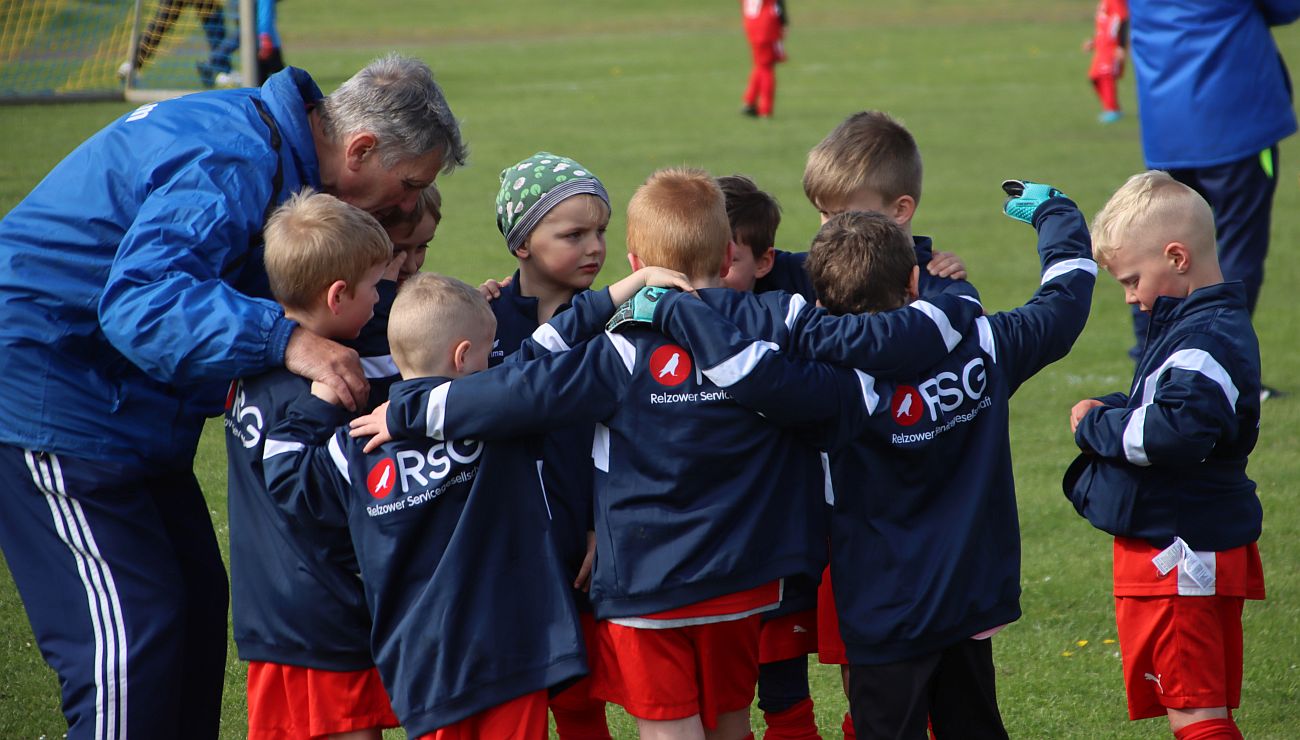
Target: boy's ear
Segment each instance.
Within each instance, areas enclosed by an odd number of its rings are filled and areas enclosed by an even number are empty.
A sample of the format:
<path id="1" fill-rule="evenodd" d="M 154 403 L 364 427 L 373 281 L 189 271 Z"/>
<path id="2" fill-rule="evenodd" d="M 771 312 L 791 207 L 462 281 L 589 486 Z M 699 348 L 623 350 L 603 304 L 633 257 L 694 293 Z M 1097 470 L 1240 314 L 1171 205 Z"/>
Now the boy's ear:
<path id="1" fill-rule="evenodd" d="M 1163 250 L 1164 255 L 1176 273 L 1180 274 L 1184 274 L 1191 268 L 1192 262 L 1191 251 L 1184 243 L 1174 241 L 1166 244 Z"/>
<path id="2" fill-rule="evenodd" d="M 326 295 L 326 304 L 329 310 L 332 315 L 338 315 L 341 307 L 341 301 L 346 295 L 348 287 L 346 281 L 340 280 L 336 280 L 328 287 Z"/>
<path id="3" fill-rule="evenodd" d="M 907 302 L 910 303 L 919 299 L 919 277 L 920 271 L 919 266 L 914 265 L 912 269 L 907 290 Z"/>
<path id="4" fill-rule="evenodd" d="M 354 134 L 348 138 L 345 147 L 346 162 L 348 169 L 359 170 L 364 159 L 372 154 L 377 143 L 377 139 L 372 133 L 363 131 Z"/>
<path id="5" fill-rule="evenodd" d="M 627 252 L 627 258 L 630 266 L 633 272 L 640 270 L 645 266 L 639 257 L 635 253 Z"/>
<path id="6" fill-rule="evenodd" d="M 776 250 L 773 248 L 768 248 L 756 262 L 755 278 L 763 278 L 774 268 Z"/>
<path id="7" fill-rule="evenodd" d="M 452 365 L 458 375 L 464 374 L 471 346 L 471 341 L 467 339 L 463 339 L 456 343 L 452 350 Z"/>
<path id="8" fill-rule="evenodd" d="M 904 194 L 898 197 L 889 207 L 890 212 L 889 215 L 898 225 L 903 226 L 909 224 L 913 217 L 917 206 L 916 200 L 913 196 Z"/>
<path id="9" fill-rule="evenodd" d="M 729 239 L 724 255 L 722 263 L 720 267 L 719 276 L 725 278 L 729 272 L 733 263 L 736 246 L 734 239 Z"/>

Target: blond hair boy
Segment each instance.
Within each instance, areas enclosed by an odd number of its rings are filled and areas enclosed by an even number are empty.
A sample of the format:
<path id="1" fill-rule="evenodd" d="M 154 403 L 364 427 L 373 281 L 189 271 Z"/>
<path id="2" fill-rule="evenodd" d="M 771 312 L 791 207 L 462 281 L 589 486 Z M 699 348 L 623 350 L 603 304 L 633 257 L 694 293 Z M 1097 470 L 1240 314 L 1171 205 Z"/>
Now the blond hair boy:
<path id="1" fill-rule="evenodd" d="M 360 731 L 357 737 L 380 738 L 380 729 L 398 725 L 370 655 L 370 625 L 361 584 L 346 563 L 355 556 L 341 521 L 298 522 L 280 512 L 268 494 L 262 466 L 267 430 L 286 415 L 289 404 L 308 388 L 308 381 L 282 368 L 234 383 L 226 413 L 233 633 L 240 658 L 248 662 L 248 717 L 250 738 L 280 737 L 284 733 L 315 736 Z M 265 229 L 265 266 L 272 290 L 287 316 L 318 335 L 341 341 L 355 340 L 370 320 L 379 297 L 377 284 L 393 256 L 391 241 L 373 216 L 334 197 L 307 189 L 291 197 L 272 214 Z"/>
<path id="2" fill-rule="evenodd" d="M 1242 610 L 1244 600 L 1265 597 L 1257 543 L 1262 527 L 1262 510 L 1255 485 L 1246 474 L 1248 456 L 1258 440 L 1260 357 L 1242 282 L 1224 282 L 1216 254 L 1214 224 L 1210 207 L 1198 193 L 1161 171 L 1134 175 L 1113 195 L 1094 221 L 1095 257 L 1123 286 L 1126 302 L 1151 315 L 1150 327 L 1129 396 L 1122 392 L 1078 402 L 1071 411 L 1070 424 L 1082 453 L 1070 467 L 1063 486 L 1079 513 L 1114 537 L 1114 595 L 1130 720 L 1166 715 L 1177 738 L 1242 737 L 1230 714 L 1240 703 L 1242 664 Z M 1174 637 L 1195 632 L 1194 642 Z"/>

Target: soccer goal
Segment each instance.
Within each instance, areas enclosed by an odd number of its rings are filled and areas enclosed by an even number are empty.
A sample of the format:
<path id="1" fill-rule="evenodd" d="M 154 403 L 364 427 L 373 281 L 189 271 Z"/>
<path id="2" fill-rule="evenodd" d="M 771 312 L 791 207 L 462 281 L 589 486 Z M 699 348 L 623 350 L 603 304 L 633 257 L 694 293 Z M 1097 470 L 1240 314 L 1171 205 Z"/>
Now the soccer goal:
<path id="1" fill-rule="evenodd" d="M 123 100 L 141 102 L 164 99 L 212 87 L 238 87 L 255 78 L 256 53 L 240 53 L 244 49 L 255 50 L 255 23 L 240 23 L 240 18 L 253 18 L 253 0 L 0 0 L 0 103 L 51 102 L 70 100 Z"/>

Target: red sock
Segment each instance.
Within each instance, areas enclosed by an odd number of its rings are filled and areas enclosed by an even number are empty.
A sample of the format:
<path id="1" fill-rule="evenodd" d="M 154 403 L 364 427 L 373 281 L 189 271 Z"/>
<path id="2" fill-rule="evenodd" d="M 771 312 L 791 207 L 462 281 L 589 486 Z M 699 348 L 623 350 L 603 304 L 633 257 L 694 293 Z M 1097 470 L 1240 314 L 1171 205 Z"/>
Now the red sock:
<path id="1" fill-rule="evenodd" d="M 1231 718 L 1218 718 L 1214 719 L 1203 720 L 1186 726 L 1174 733 L 1176 740 L 1242 740 L 1243 736 Z"/>
<path id="2" fill-rule="evenodd" d="M 852 721 L 851 714 L 846 711 L 841 728 L 842 730 L 844 740 L 856 740 L 856 731 Z"/>
<path id="3" fill-rule="evenodd" d="M 1111 76 L 1104 76 L 1093 79 L 1093 83 L 1104 111 L 1119 111 L 1119 104 L 1117 90 L 1116 78 Z"/>
<path id="4" fill-rule="evenodd" d="M 785 710 L 777 713 L 763 712 L 767 728 L 763 740 L 821 740 L 817 727 L 813 711 L 813 703 L 810 697 Z"/>

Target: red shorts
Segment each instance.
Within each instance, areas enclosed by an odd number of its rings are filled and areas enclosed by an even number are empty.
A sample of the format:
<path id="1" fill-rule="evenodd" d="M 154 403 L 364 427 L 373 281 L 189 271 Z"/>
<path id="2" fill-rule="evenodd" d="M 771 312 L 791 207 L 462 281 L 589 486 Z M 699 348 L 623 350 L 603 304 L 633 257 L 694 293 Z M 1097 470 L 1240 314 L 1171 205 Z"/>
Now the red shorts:
<path id="1" fill-rule="evenodd" d="M 753 701 L 758 675 L 760 616 L 754 615 L 738 620 L 664 629 L 627 628 L 604 620 L 597 622 L 598 645 L 593 658 L 593 696 L 621 705 L 632 716 L 648 720 L 674 720 L 699 715 L 706 729 L 716 728 L 718 715 L 748 708 Z"/>
<path id="2" fill-rule="evenodd" d="M 760 664 L 774 663 L 804 656 L 818 652 L 818 618 L 816 609 L 807 610 L 769 619 L 761 624 L 759 658 Z"/>
<path id="3" fill-rule="evenodd" d="M 839 631 L 838 613 L 834 601 L 829 565 L 823 573 L 818 592 L 817 619 L 817 644 L 820 664 L 848 665 L 846 649 Z"/>
<path id="4" fill-rule="evenodd" d="M 516 698 L 478 713 L 456 723 L 438 729 L 433 732 L 420 736 L 417 740 L 479 740 L 486 737 L 495 740 L 546 740 L 548 736 L 547 709 L 547 690 L 539 690 Z"/>
<path id="5" fill-rule="evenodd" d="M 249 738 L 264 740 L 316 737 L 371 728 L 393 728 L 399 725 L 375 668 L 348 672 L 329 671 L 257 661 L 248 663 L 247 685 Z"/>
<path id="6" fill-rule="evenodd" d="M 1116 615 L 1130 720 L 1165 716 L 1168 709 L 1239 707 L 1243 665 L 1243 643 L 1241 619 L 1244 598 L 1225 596 L 1117 596 Z"/>

